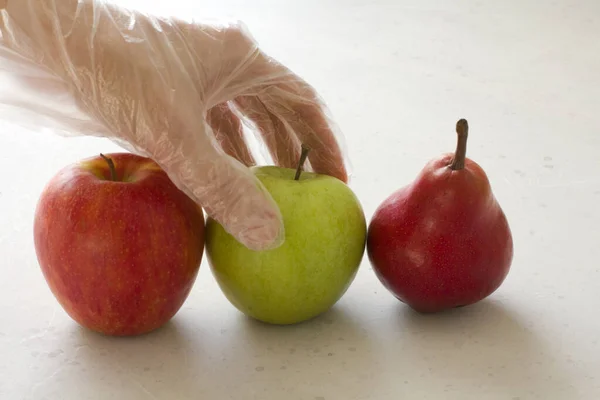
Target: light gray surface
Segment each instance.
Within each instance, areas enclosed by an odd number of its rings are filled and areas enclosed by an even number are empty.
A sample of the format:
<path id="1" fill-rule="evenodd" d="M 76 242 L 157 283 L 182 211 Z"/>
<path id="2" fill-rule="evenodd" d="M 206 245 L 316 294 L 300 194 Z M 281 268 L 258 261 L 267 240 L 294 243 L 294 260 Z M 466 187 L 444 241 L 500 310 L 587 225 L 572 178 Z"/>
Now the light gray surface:
<path id="1" fill-rule="evenodd" d="M 395 300 L 377 281 L 366 258 L 352 288 L 330 313 L 305 325 L 283 328 L 263 326 L 241 316 L 220 293 L 205 262 L 191 296 L 173 322 L 156 333 L 135 339 L 108 339 L 82 330 L 64 314 L 47 287 L 36 262 L 32 240 L 32 216 L 41 189 L 55 171 L 73 160 L 118 148 L 108 141 L 86 138 L 65 139 L 42 133 L 27 133 L 1 122 L 0 251 L 0 398 L 48 400 L 169 399 L 323 399 L 571 400 L 600 398 L 599 251 L 597 247 L 600 192 L 600 39 L 600 3 L 594 0 L 566 1 L 359 1 L 247 2 L 226 0 L 217 4 L 171 0 L 158 8 L 201 17 L 231 15 L 244 19 L 265 49 L 307 79 L 324 95 L 346 137 L 354 172 L 351 185 L 362 201 L 368 218 L 388 193 L 411 181 L 427 160 L 454 147 L 453 123 L 462 116 L 471 122 L 469 155 L 484 167 L 514 230 L 515 256 L 511 272 L 504 284 L 488 301 L 444 315 L 420 316 Z"/>

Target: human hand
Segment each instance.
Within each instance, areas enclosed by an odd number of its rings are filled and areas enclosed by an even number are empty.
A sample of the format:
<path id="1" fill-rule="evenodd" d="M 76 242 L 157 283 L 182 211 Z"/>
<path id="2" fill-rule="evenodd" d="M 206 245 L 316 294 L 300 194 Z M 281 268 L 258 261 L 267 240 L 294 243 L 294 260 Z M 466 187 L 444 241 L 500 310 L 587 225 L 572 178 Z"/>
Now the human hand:
<path id="1" fill-rule="evenodd" d="M 262 52 L 241 24 L 211 24 L 156 17 L 93 0 L 9 0 L 0 23 L 4 46 L 24 57 L 19 63 L 29 63 L 27 69 L 11 67 L 11 74 L 20 75 L 34 91 L 41 92 L 60 83 L 89 118 L 86 129 L 58 106 L 35 109 L 45 117 L 51 116 L 76 134 L 103 136 L 150 157 L 160 164 L 178 187 L 196 201 L 229 232 L 250 249 L 259 250 L 276 247 L 282 242 L 284 234 L 282 219 L 277 206 L 248 168 L 256 163 L 243 137 L 240 116 L 255 127 L 277 165 L 293 168 L 299 160 L 301 143 L 311 148 L 307 168 L 347 181 L 344 156 L 323 105 L 312 87 L 288 69 Z M 50 73 L 25 74 L 17 71 L 31 71 L 34 66 L 47 69 Z M 16 58 L 3 50 L 0 57 L 15 63 Z M 15 107 L 29 107 L 20 103 L 1 100 Z"/>

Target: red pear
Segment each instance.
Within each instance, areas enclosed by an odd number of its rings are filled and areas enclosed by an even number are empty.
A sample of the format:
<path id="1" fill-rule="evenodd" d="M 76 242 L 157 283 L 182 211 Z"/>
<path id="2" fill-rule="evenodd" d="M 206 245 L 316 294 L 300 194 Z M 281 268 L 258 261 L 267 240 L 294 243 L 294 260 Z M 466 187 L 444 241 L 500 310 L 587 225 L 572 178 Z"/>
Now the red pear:
<path id="1" fill-rule="evenodd" d="M 489 296 L 503 283 L 509 271 L 513 256 L 513 243 L 511 231 L 505 215 L 493 193 L 487 175 L 477 163 L 466 157 L 468 122 L 462 118 L 456 125 L 458 140 L 456 152 L 442 155 L 428 162 L 413 182 L 390 195 L 377 209 L 369 225 L 367 243 L 367 253 L 376 275 L 385 287 L 397 298 L 419 312 L 436 312 L 456 307 L 471 305 Z"/>

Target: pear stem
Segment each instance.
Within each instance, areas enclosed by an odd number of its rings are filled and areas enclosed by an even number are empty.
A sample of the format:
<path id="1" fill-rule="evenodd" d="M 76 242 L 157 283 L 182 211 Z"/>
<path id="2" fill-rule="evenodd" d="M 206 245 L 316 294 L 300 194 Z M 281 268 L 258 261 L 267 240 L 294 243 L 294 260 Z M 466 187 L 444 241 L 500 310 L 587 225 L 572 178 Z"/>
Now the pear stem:
<path id="1" fill-rule="evenodd" d="M 464 169 L 466 156 L 468 133 L 469 127 L 466 119 L 461 119 L 456 123 L 457 141 L 457 145 L 454 157 L 449 167 L 453 170 L 460 170 Z"/>
<path id="2" fill-rule="evenodd" d="M 302 150 L 296 172 L 294 180 L 299 180 L 303 167 L 304 164 L 307 158 L 310 148 L 304 144 L 301 145 Z"/>
<path id="3" fill-rule="evenodd" d="M 100 154 L 100 155 L 107 163 L 109 167 L 111 181 L 115 181 L 116 179 L 116 172 L 114 163 L 112 159 L 102 154 Z"/>

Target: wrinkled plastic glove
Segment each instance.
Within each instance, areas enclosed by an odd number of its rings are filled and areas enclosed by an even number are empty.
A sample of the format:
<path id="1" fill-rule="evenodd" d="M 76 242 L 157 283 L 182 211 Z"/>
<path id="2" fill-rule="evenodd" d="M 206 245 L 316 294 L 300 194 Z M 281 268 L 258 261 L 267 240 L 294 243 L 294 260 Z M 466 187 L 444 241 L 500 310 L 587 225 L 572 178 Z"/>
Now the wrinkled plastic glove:
<path id="1" fill-rule="evenodd" d="M 250 249 L 259 250 L 277 247 L 283 242 L 284 230 L 281 215 L 275 203 L 249 169 L 256 162 L 244 138 L 241 120 L 251 123 L 264 142 L 276 166 L 296 168 L 302 142 L 312 149 L 305 169 L 335 176 L 346 183 L 347 175 L 341 143 L 321 101 L 309 85 L 285 67 L 262 52 L 240 23 L 209 24 L 154 16 L 93 0 L 0 0 L 2 45 L 0 49 L 0 71 L 18 83 L 18 91 L 3 90 L 0 118 L 9 118 L 24 126 L 50 127 L 56 133 L 106 137 L 133 151 L 149 156 L 163 168 L 178 187 L 198 203 L 231 234 Z"/>

